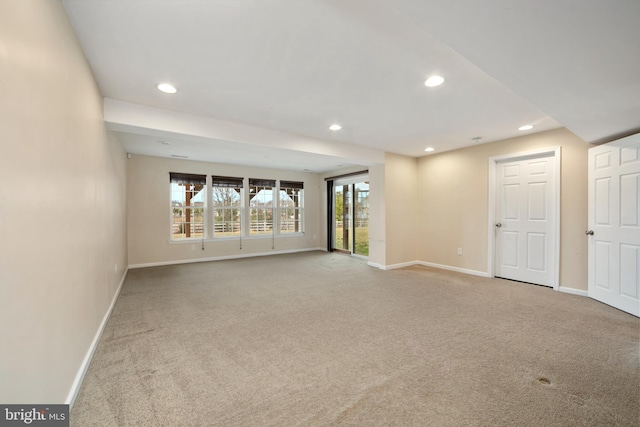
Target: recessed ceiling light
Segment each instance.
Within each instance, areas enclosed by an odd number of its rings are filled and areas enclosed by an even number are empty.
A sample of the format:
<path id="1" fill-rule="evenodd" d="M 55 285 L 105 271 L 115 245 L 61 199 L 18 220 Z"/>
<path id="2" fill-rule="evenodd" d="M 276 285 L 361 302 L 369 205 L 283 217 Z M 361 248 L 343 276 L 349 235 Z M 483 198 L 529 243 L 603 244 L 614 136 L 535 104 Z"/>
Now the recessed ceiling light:
<path id="1" fill-rule="evenodd" d="M 441 85 L 444 81 L 444 77 L 437 75 L 433 75 L 429 77 L 428 77 L 425 82 L 425 86 L 429 87 L 433 87 Z"/>
<path id="2" fill-rule="evenodd" d="M 170 141 L 160 140 L 156 141 L 160 144 L 165 145 L 170 145 L 171 143 Z"/>
<path id="3" fill-rule="evenodd" d="M 177 91 L 177 89 L 172 85 L 168 83 L 160 83 L 162 84 L 158 84 L 157 88 L 161 91 L 168 94 L 175 94 Z"/>
<path id="4" fill-rule="evenodd" d="M 425 152 L 433 152 L 435 149 L 432 147 L 427 147 L 426 149 L 425 147 Z"/>
<path id="5" fill-rule="evenodd" d="M 531 125 L 525 125 L 520 127 L 519 126 L 518 130 L 523 131 L 532 129 L 534 127 Z"/>
<path id="6" fill-rule="evenodd" d="M 335 131 L 341 130 L 342 128 L 339 124 L 335 123 L 329 127 L 330 130 Z"/>
<path id="7" fill-rule="evenodd" d="M 477 137 L 473 137 L 472 140 L 475 143 L 477 143 L 481 141 L 482 139 L 482 137 L 476 136 Z"/>

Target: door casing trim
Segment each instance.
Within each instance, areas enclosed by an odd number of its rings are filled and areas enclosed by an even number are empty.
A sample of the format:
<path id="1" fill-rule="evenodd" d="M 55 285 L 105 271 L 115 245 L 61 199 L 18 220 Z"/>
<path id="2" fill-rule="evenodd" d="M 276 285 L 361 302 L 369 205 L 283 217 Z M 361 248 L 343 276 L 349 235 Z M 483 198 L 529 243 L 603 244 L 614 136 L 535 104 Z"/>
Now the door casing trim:
<path id="1" fill-rule="evenodd" d="M 495 191 L 496 183 L 496 171 L 498 162 L 513 161 L 529 158 L 553 157 L 554 167 L 556 176 L 555 185 L 556 189 L 553 209 L 555 209 L 556 215 L 555 229 L 554 230 L 555 238 L 553 242 L 555 252 L 553 281 L 552 285 L 554 290 L 559 290 L 560 254 L 560 232 L 561 212 L 560 208 L 561 192 L 561 146 L 557 146 L 537 150 L 522 152 L 490 157 L 488 160 L 488 221 L 487 225 L 488 239 L 488 252 L 487 271 L 490 277 L 495 277 L 495 205 L 497 196 Z"/>

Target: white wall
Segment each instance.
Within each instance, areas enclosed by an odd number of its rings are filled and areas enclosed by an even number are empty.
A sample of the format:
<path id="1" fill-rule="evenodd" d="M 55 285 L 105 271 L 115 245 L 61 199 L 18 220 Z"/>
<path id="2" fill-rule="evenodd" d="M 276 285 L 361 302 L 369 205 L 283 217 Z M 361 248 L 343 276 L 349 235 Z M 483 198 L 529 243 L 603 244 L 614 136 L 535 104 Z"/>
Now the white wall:
<path id="1" fill-rule="evenodd" d="M 110 139 L 105 131 L 102 118 L 102 98 L 60 2 L 49 0 L 0 1 L 0 139 L 2 146 L 0 169 L 3 183 L 0 187 L 0 324 L 2 328 L 0 350 L 0 403 L 63 403 L 67 400 L 76 376 L 122 279 L 127 262 L 126 243 L 126 157 L 119 143 Z"/>
<path id="2" fill-rule="evenodd" d="M 135 267 L 230 257 L 240 257 L 252 255 L 326 248 L 321 231 L 321 215 L 324 208 L 321 204 L 324 183 L 318 174 L 184 160 L 133 155 L 128 161 L 127 202 L 129 265 Z M 205 240 L 203 251 L 201 241 L 170 241 L 170 193 L 169 172 L 174 172 L 254 178 L 300 181 L 304 181 L 304 235 L 288 236 L 276 236 L 275 241 L 270 237 L 243 237 L 241 249 L 239 239 L 221 239 Z"/>

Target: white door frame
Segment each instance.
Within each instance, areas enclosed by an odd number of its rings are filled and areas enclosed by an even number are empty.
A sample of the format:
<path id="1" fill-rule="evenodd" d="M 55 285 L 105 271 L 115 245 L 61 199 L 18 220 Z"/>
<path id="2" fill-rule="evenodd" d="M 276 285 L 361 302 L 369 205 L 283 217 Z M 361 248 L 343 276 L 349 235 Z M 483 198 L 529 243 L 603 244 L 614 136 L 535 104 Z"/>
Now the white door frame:
<path id="1" fill-rule="evenodd" d="M 526 158 L 547 157 L 553 157 L 553 166 L 555 170 L 556 177 L 555 184 L 555 201 L 552 207 L 556 213 L 556 220 L 554 232 L 556 238 L 551 243 L 555 248 L 554 272 L 552 285 L 554 290 L 559 290 L 560 230 L 560 219 L 561 159 L 561 146 L 556 146 L 543 149 L 497 156 L 489 157 L 488 180 L 488 222 L 487 226 L 488 232 L 488 260 L 487 271 L 490 277 L 494 277 L 495 269 L 495 242 L 496 238 L 495 227 L 496 181 L 496 171 L 498 163 L 508 161 L 515 161 Z"/>

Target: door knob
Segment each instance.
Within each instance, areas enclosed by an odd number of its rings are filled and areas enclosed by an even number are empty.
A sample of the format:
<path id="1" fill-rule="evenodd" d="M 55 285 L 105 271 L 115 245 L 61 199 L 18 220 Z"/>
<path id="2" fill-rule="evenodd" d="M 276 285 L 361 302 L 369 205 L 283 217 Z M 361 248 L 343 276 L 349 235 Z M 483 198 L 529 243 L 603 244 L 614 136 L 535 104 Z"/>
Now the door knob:
<path id="1" fill-rule="evenodd" d="M 586 230 L 585 233 L 586 235 L 590 235 L 590 236 L 594 235 L 594 231 L 592 230 Z"/>
<path id="2" fill-rule="evenodd" d="M 502 224 L 499 222 L 494 225 L 498 228 L 502 227 Z"/>

